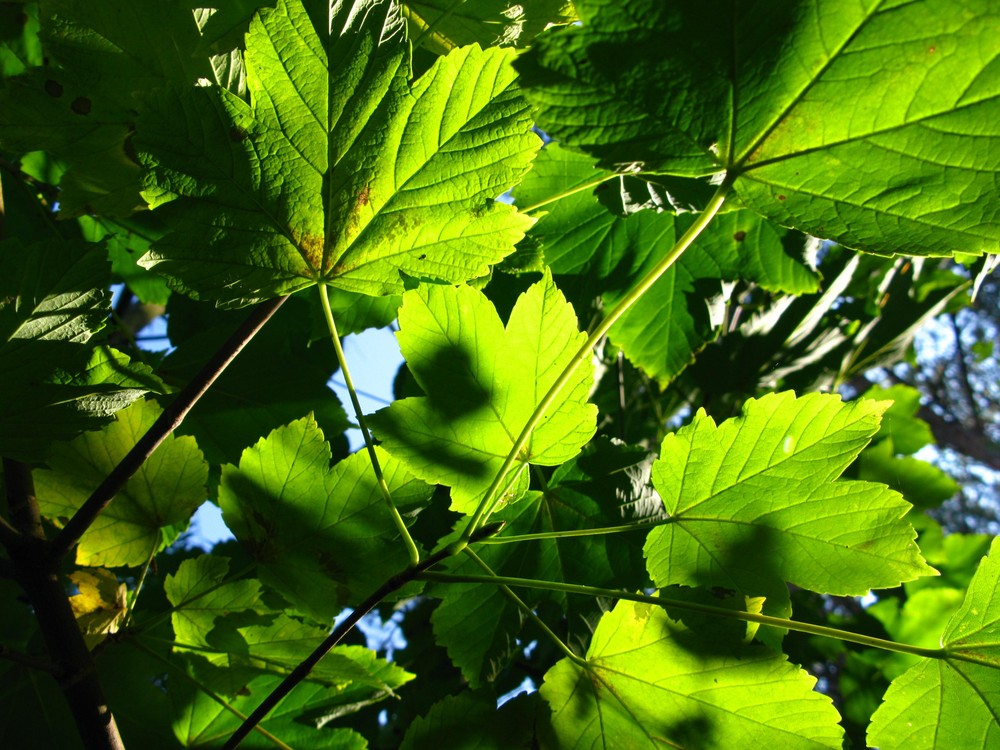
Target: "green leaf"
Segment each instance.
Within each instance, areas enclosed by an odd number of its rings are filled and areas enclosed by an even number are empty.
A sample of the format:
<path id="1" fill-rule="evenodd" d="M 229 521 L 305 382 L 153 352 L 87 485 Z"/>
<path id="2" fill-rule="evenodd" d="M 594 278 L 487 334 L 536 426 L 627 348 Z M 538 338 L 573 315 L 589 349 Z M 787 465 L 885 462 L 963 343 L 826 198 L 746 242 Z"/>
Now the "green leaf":
<path id="1" fill-rule="evenodd" d="M 388 451 L 405 462 L 416 475 L 429 482 L 452 487 L 452 509 L 471 514 L 498 471 L 535 407 L 585 340 L 572 309 L 547 275 L 518 298 L 505 329 L 492 304 L 482 293 L 470 287 L 423 286 L 405 294 L 399 318 L 401 350 L 411 373 L 427 396 L 402 399 L 371 416 L 371 425 Z M 546 413 L 516 461 L 513 477 L 529 465 L 557 465 L 574 457 L 595 432 L 596 408 L 586 402 L 594 369 L 588 360 L 577 370 Z"/>
<path id="2" fill-rule="evenodd" d="M 341 728 L 320 730 L 325 712 L 336 712 L 339 689 L 307 682 L 298 686 L 276 706 L 260 724 L 261 728 L 296 750 L 365 750 L 368 746 L 363 737 L 353 730 Z M 182 686 L 171 687 L 174 734 L 184 747 L 198 748 L 213 747 L 225 742 L 242 723 L 242 719 L 231 712 L 230 707 L 246 717 L 256 708 L 262 697 L 268 694 L 280 684 L 281 678 L 261 676 L 248 683 L 246 695 L 237 695 L 226 699 L 226 706 L 221 705 L 205 693 Z M 274 741 L 253 731 L 240 746 L 260 750 L 274 750 Z"/>
<path id="3" fill-rule="evenodd" d="M 940 640 L 947 658 L 923 661 L 895 680 L 886 693 L 884 703 L 873 716 L 869 731 L 869 743 L 885 750 L 897 748 L 927 748 L 990 747 L 1000 741 L 1000 683 L 996 676 L 1000 660 L 1000 541 L 994 539 L 989 556 L 984 558 L 968 589 L 964 602 L 945 627 Z"/>
<path id="4" fill-rule="evenodd" d="M 648 183 L 593 168 L 592 159 L 549 145 L 542 151 L 533 170 L 516 192 L 519 201 L 542 205 L 543 215 L 528 235 L 540 243 L 546 260 L 561 285 L 580 306 L 588 304 L 593 296 L 602 296 L 605 308 L 612 308 L 629 288 L 662 258 L 693 220 L 693 215 L 635 209 L 634 200 L 644 200 L 652 206 Z M 737 211 L 718 217 L 699 239 L 615 325 L 609 335 L 634 364 L 665 384 L 690 363 L 695 353 L 717 336 L 724 302 L 722 281 L 746 280 L 774 292 L 807 293 L 818 287 L 817 275 L 801 263 L 805 237 L 770 225 L 748 211 Z M 592 198 L 595 191 L 614 211 Z"/>
<path id="5" fill-rule="evenodd" d="M 890 596 L 875 602 L 865 611 L 881 622 L 890 638 L 896 642 L 933 649 L 940 646 L 940 634 L 947 623 L 960 607 L 964 598 L 964 592 L 953 588 L 929 587 L 912 592 L 908 590 L 906 600 L 901 606 L 900 599 Z M 914 655 L 891 652 L 879 652 L 877 661 L 882 672 L 891 681 L 911 667 L 923 662 L 923 658 Z"/>
<path id="6" fill-rule="evenodd" d="M 226 580 L 230 562 L 224 557 L 205 555 L 183 562 L 176 574 L 167 578 L 165 589 L 168 598 L 175 608 L 171 616 L 175 634 L 174 650 L 195 657 L 195 671 L 215 688 L 229 695 L 246 694 L 246 685 L 260 674 L 286 675 L 326 637 L 326 631 L 302 623 L 267 605 L 260 582 L 252 579 Z M 337 690 L 324 696 L 327 713 L 346 712 L 363 703 L 381 699 L 412 678 L 409 673 L 379 658 L 370 650 L 353 646 L 341 646 L 330 652 L 310 674 L 308 679 Z"/>
<path id="7" fill-rule="evenodd" d="M 736 2 L 677 5 L 650 0 L 621 4 L 584 0 L 576 4 L 583 24 L 540 39 L 518 63 L 529 97 L 539 108 L 539 126 L 565 145 L 587 151 L 609 167 L 638 164 L 647 171 L 696 176 L 727 171 L 742 202 L 777 223 L 872 252 L 929 255 L 997 253 L 1000 234 L 1000 195 L 996 186 L 1000 162 L 981 158 L 999 138 L 1000 106 L 995 74 L 996 38 L 987 31 L 1000 20 L 996 6 L 988 0 L 937 0 L 908 4 L 873 2 L 847 7 L 832 0 L 783 4 L 762 19 L 756 9 Z"/>
<path id="8" fill-rule="evenodd" d="M 168 436 L 132 477 L 82 537 L 76 553 L 76 563 L 88 566 L 137 566 L 145 564 L 152 555 L 168 546 L 184 528 L 194 511 L 205 502 L 208 467 L 193 438 Z M 71 442 L 55 446 L 48 461 L 49 469 L 35 472 L 35 481 L 41 513 L 60 527 L 82 506 L 89 496 L 152 425 L 162 411 L 153 401 L 143 401 L 117 413 L 114 422 L 100 431 L 84 433 Z"/>
<path id="9" fill-rule="evenodd" d="M 490 266 L 509 254 L 531 221 L 494 199 L 517 182 L 540 144 L 530 130 L 529 109 L 516 90 L 509 52 L 465 47 L 442 58 L 411 87 L 405 26 L 397 5 L 376 0 L 334 3 L 320 33 L 298 0 L 281 0 L 275 9 L 262 9 L 250 24 L 246 56 L 251 105 L 222 89 L 198 88 L 177 97 L 157 96 L 139 123 L 135 147 L 148 171 L 145 195 L 153 206 L 173 202 L 163 213 L 174 228 L 141 262 L 167 276 L 177 288 L 230 305 L 244 304 L 321 283 L 371 295 L 400 294 L 404 276 L 456 283 L 487 274 Z"/>
<path id="10" fill-rule="evenodd" d="M 487 691 L 463 693 L 447 697 L 435 704 L 426 714 L 412 722 L 400 746 L 401 750 L 436 750 L 443 747 L 453 750 L 507 750 L 520 747 L 529 747 L 532 739 L 530 718 L 518 713 L 519 706 L 513 701 L 509 701 L 498 709 L 496 698 Z"/>
<path id="11" fill-rule="evenodd" d="M 547 727 L 541 726 L 543 748 L 583 747 L 720 747 L 841 748 L 842 730 L 830 699 L 811 690 L 816 680 L 778 654 L 762 646 L 707 638 L 669 619 L 658 607 L 621 601 L 598 624 L 584 667 L 564 659 L 547 672 L 540 692 L 553 711 Z"/>
<path id="12" fill-rule="evenodd" d="M 49 0 L 42 4 L 43 36 L 47 65 L 32 69 L 10 82 L 9 91 L 0 93 L 0 142 L 13 151 L 42 149 L 65 160 L 69 169 L 61 183 L 60 206 L 62 214 L 73 215 L 96 212 L 123 217 L 144 206 L 139 194 L 140 172 L 125 146 L 135 119 L 135 94 L 167 86 L 191 86 L 201 78 L 212 80 L 213 72 L 207 57 L 193 54 L 200 40 L 192 13 L 183 3 L 143 0 L 127 3 L 108 1 L 96 6 L 74 0 Z"/>
<path id="13" fill-rule="evenodd" d="M 787 582 L 822 593 L 861 595 L 871 588 L 896 586 L 902 581 L 936 573 L 921 559 L 910 524 L 902 518 L 910 506 L 887 487 L 865 482 L 836 480 L 876 432 L 886 404 L 864 400 L 843 404 L 837 395 L 809 394 L 799 398 L 788 391 L 745 403 L 742 417 L 728 420 L 719 426 L 701 410 L 691 424 L 666 438 L 653 469 L 653 482 L 673 522 L 651 530 L 644 548 L 651 574 L 656 585 L 725 586 L 750 595 L 781 596 Z"/>
<path id="14" fill-rule="evenodd" d="M 859 479 L 882 483 L 897 491 L 909 502 L 917 507 L 928 508 L 935 508 L 961 491 L 959 485 L 943 471 L 929 463 L 910 456 L 893 456 L 894 439 L 884 439 L 864 450 L 860 455 L 857 475 Z M 908 439 L 904 435 L 904 442 Z"/>
<path id="15" fill-rule="evenodd" d="M 153 237 L 159 236 L 163 232 L 154 223 L 149 221 L 150 214 L 144 214 L 141 219 L 125 219 L 115 220 L 102 217 L 82 216 L 78 217 L 83 237 L 89 241 L 105 241 L 112 271 L 143 303 L 155 305 L 166 305 L 170 292 L 163 278 L 137 265 L 136 260 L 148 250 Z"/>
<path id="16" fill-rule="evenodd" d="M 536 35 L 548 26 L 572 21 L 576 17 L 569 0 L 535 0 L 514 4 L 506 0 L 466 0 L 457 3 L 452 0 L 403 0 L 404 14 L 410 26 L 410 35 L 415 45 L 422 45 L 435 52 L 446 52 L 456 47 L 475 44 L 485 47 L 494 45 L 524 47 L 529 45 Z"/>
<path id="17" fill-rule="evenodd" d="M 409 558 L 380 492 L 366 452 L 356 453 L 331 467 L 331 450 L 314 418 L 309 416 L 277 429 L 243 452 L 239 467 L 224 466 L 218 495 L 226 523 L 260 565 L 260 577 L 303 611 L 320 620 L 331 620 L 345 604 L 356 604 L 391 576 L 407 567 Z M 428 502 L 433 489 L 413 477 L 400 462 L 377 447 L 382 472 L 397 508 L 404 514 L 418 509 Z"/>

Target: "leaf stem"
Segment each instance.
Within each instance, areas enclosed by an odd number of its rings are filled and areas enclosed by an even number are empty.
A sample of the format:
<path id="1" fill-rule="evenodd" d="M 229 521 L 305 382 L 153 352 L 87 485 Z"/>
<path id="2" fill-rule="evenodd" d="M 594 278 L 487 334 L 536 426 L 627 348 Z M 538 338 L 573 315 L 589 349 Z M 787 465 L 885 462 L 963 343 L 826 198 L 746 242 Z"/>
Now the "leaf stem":
<path id="1" fill-rule="evenodd" d="M 483 544 L 505 544 L 519 542 L 552 539 L 596 536 L 647 530 L 660 526 L 676 522 L 677 518 L 671 517 L 659 520 L 637 522 L 614 526 L 583 529 L 573 529 L 504 536 L 497 536 L 483 540 Z"/>
<path id="2" fill-rule="evenodd" d="M 869 647 L 928 658 L 942 659 L 962 657 L 951 655 L 943 648 L 933 649 L 904 644 L 829 627 L 765 615 L 661 597 L 627 593 L 623 591 L 574 584 L 501 576 L 457 575 L 427 571 L 419 575 L 419 579 L 447 583 L 483 583 L 548 590 L 596 597 L 601 596 L 678 609 L 816 635 L 855 643 Z"/>
<path id="3" fill-rule="evenodd" d="M 333 316 L 326 285 L 322 283 L 319 287 L 321 301 L 328 328 L 342 374 L 354 408 L 356 417 L 363 436 L 366 447 L 377 483 L 390 514 L 399 532 L 406 547 L 411 565 L 416 566 L 420 561 L 420 553 L 391 497 L 391 493 L 385 480 L 370 432 L 347 363 Z"/>
<path id="4" fill-rule="evenodd" d="M 140 578 L 132 595 L 131 600 L 128 604 L 127 610 L 122 622 L 121 629 L 127 628 L 133 616 L 135 605 L 140 594 L 159 545 L 157 539 L 153 544 L 146 563 L 143 568 Z"/>
<path id="5" fill-rule="evenodd" d="M 586 660 L 575 654 L 561 638 L 547 626 L 529 606 L 509 587 L 504 584 L 500 584 L 501 591 L 538 627 L 547 635 L 550 639 L 568 658 L 582 667 L 586 667 Z M 463 550 L 464 554 L 474 561 L 489 576 L 495 578 L 496 574 L 485 561 L 476 554 L 472 548 L 468 547 Z"/>
<path id="6" fill-rule="evenodd" d="M 498 491 L 517 457 L 525 447 L 531 434 L 575 371 L 619 318 L 654 285 L 657 280 L 668 270 L 711 222 L 723 205 L 732 187 L 732 179 L 727 176 L 705 209 L 690 227 L 658 263 L 635 285 L 594 330 L 567 365 L 534 410 L 521 431 L 463 533 L 462 538 L 468 540 L 479 526 L 493 510 L 498 500 Z"/>
<path id="7" fill-rule="evenodd" d="M 536 203 L 526 207 L 518 207 L 518 210 L 523 213 L 531 213 L 543 207 L 562 199 L 587 190 L 592 190 L 606 182 L 621 175 L 616 173 L 612 173 L 548 197 Z"/>
<path id="8" fill-rule="evenodd" d="M 97 517 L 111 502 L 128 480 L 152 454 L 156 449 L 180 424 L 192 408 L 227 367 L 278 309 L 288 297 L 283 296 L 259 304 L 234 333 L 220 348 L 200 371 L 163 411 L 161 415 L 76 512 L 53 541 L 49 553 L 53 559 L 60 560 L 75 545 Z"/>

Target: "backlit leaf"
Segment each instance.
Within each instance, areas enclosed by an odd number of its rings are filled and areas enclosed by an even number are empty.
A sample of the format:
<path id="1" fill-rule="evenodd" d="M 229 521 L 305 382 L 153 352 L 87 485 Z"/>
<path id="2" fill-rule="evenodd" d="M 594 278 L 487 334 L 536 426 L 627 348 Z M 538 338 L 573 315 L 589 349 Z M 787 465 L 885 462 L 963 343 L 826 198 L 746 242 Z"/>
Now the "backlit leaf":
<path id="1" fill-rule="evenodd" d="M 311 415 L 274 431 L 244 451 L 238 468 L 225 465 L 218 497 L 226 523 L 260 565 L 260 576 L 302 610 L 321 620 L 331 620 L 345 604 L 358 603 L 390 576 L 403 570 L 408 564 L 408 554 L 378 488 L 367 453 L 357 452 L 331 467 L 331 449 Z M 377 448 L 384 478 L 397 508 L 404 514 L 418 509 L 429 500 L 432 488 L 412 476 L 399 461 Z"/>
<path id="2" fill-rule="evenodd" d="M 834 0 L 781 3 L 762 15 L 757 7 L 732 0 L 704 3 L 664 3 L 653 0 L 625 3 L 582 0 L 576 4 L 583 24 L 540 39 L 518 64 L 531 100 L 540 107 L 539 126 L 565 145 L 585 150 L 609 167 L 637 164 L 649 171 L 692 176 L 729 172 L 741 201 L 769 219 L 856 248 L 884 254 L 952 255 L 958 252 L 976 255 L 1000 250 L 1000 194 L 997 190 L 1000 87 L 995 65 L 1000 39 L 982 32 L 1000 21 L 997 5 L 989 0 L 933 0 L 911 4 L 872 0 L 847 6 Z"/>
<path id="3" fill-rule="evenodd" d="M 553 711 L 548 726 L 542 726 L 542 748 L 586 747 L 590 748 L 735 747 L 841 748 L 843 731 L 837 723 L 839 717 L 829 698 L 812 691 L 815 679 L 764 646 L 708 638 L 669 619 L 659 607 L 622 601 L 600 619 L 584 667 L 564 658 L 547 672 L 540 692 Z"/>
<path id="4" fill-rule="evenodd" d="M 424 286 L 405 294 L 400 314 L 399 344 L 410 371 L 427 396 L 402 399 L 371 417 L 372 425 L 386 449 L 404 462 L 419 478 L 452 487 L 452 509 L 470 514 L 496 474 L 535 407 L 587 337 L 577 329 L 576 315 L 548 276 L 519 297 L 505 328 L 489 299 L 471 287 Z M 586 402 L 593 370 L 589 361 L 578 368 L 532 434 L 511 474 L 530 465 L 557 465 L 573 457 L 594 433 L 596 409 Z"/>
<path id="5" fill-rule="evenodd" d="M 148 170 L 146 196 L 154 206 L 173 202 L 164 214 L 175 230 L 154 245 L 141 262 L 170 277 L 178 288 L 234 306 L 322 283 L 372 296 L 400 293 L 404 276 L 453 282 L 479 277 L 511 251 L 531 221 L 494 199 L 517 182 L 540 143 L 529 130 L 528 107 L 517 92 L 509 52 L 465 47 L 438 60 L 428 72 L 410 86 L 409 48 L 399 7 L 385 0 L 339 1 L 312 19 L 299 0 L 279 0 L 276 9 L 262 8 L 249 27 L 246 56 L 250 105 L 224 89 L 198 88 L 177 97 L 158 96 L 140 124 L 135 146 Z"/>
<path id="6" fill-rule="evenodd" d="M 886 403 L 864 400 L 843 404 L 837 395 L 811 394 L 798 398 L 788 391 L 745 403 L 742 416 L 719 425 L 700 411 L 690 425 L 665 438 L 652 478 L 672 522 L 652 530 L 644 547 L 653 581 L 659 585 L 722 586 L 753 595 L 783 594 L 786 582 L 823 593 L 859 595 L 874 587 L 886 587 L 936 572 L 921 559 L 910 524 L 902 518 L 910 506 L 884 485 L 837 479 L 876 432 Z"/>
<path id="7" fill-rule="evenodd" d="M 170 435 L 143 464 L 81 538 L 76 557 L 78 564 L 90 566 L 137 566 L 145 564 L 151 556 L 173 542 L 197 508 L 205 502 L 208 467 L 193 438 Z M 89 496 L 150 427 L 162 411 L 154 402 L 145 400 L 117 413 L 114 422 L 101 430 L 84 433 L 71 442 L 57 445 L 52 450 L 47 469 L 34 473 L 41 512 L 60 527 L 82 506 Z"/>
<path id="8" fill-rule="evenodd" d="M 944 659 L 925 659 L 893 682 L 886 694 L 884 703 L 873 716 L 869 731 L 869 743 L 886 750 L 920 747 L 932 750 L 965 747 L 990 747 L 1000 741 L 1000 681 L 996 676 L 1000 660 L 1000 541 L 994 539 L 989 556 L 984 558 L 970 585 L 962 606 L 952 617 L 945 628 L 940 641 L 945 653 Z"/>

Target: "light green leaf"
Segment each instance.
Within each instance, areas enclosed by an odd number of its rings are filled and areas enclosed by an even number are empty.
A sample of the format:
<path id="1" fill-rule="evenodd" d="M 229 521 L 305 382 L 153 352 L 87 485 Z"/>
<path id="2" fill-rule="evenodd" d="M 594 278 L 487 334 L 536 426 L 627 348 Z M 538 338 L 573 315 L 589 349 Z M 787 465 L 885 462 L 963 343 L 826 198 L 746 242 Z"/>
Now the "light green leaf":
<path id="1" fill-rule="evenodd" d="M 324 639 L 327 631 L 298 622 L 265 603 L 266 594 L 259 581 L 251 579 L 226 580 L 230 562 L 224 557 L 204 555 L 185 562 L 165 583 L 166 595 L 175 608 L 171 616 L 175 634 L 174 650 L 192 655 L 196 672 L 215 688 L 229 695 L 244 694 L 246 684 L 261 673 L 286 675 Z M 381 699 L 413 677 L 409 673 L 379 658 L 366 648 L 345 646 L 333 649 L 310 674 L 308 679 L 338 690 L 325 696 L 328 713 L 365 701 Z"/>
<path id="2" fill-rule="evenodd" d="M 970 585 L 963 604 L 945 627 L 941 641 L 947 658 L 925 660 L 894 681 L 886 693 L 884 702 L 872 717 L 868 738 L 870 743 L 885 750 L 918 748 L 931 750 L 967 747 L 992 747 L 1000 741 L 1000 680 L 997 676 L 1000 663 L 1000 540 L 994 539 L 989 556 L 984 558 Z"/>
<path id="3" fill-rule="evenodd" d="M 136 219 L 111 219 L 86 215 L 77 218 L 84 238 L 91 242 L 104 241 L 107 247 L 113 273 L 144 303 L 156 305 L 166 305 L 170 292 L 163 278 L 137 265 L 136 260 L 147 251 L 152 238 L 163 233 L 150 218 L 147 212 Z"/>
<path id="4" fill-rule="evenodd" d="M 878 429 L 880 416 L 888 404 L 864 400 L 843 404 L 837 395 L 811 394 L 798 398 L 788 391 L 745 402 L 742 416 L 717 425 L 701 410 L 691 424 L 664 439 L 659 460 L 653 465 L 653 481 L 673 522 L 651 530 L 644 548 L 652 578 L 657 585 L 724 586 L 751 595 L 775 596 L 785 591 L 785 582 L 823 593 L 859 595 L 871 588 L 896 586 L 902 581 L 936 573 L 921 559 L 912 528 L 903 518 L 910 506 L 888 488 L 868 482 L 836 480 Z"/>
<path id="5" fill-rule="evenodd" d="M 153 206 L 173 202 L 164 213 L 174 230 L 155 245 L 141 262 L 168 276 L 176 287 L 232 306 L 287 293 L 319 283 L 374 296 L 402 293 L 406 276 L 454 283 L 485 275 L 491 266 L 510 253 L 531 221 L 494 199 L 518 181 L 541 142 L 530 130 L 528 107 L 517 92 L 509 52 L 467 47 L 441 58 L 411 87 L 405 26 L 397 5 L 382 0 L 335 1 L 318 30 L 298 0 L 280 0 L 275 9 L 262 9 L 250 24 L 246 56 L 251 105 L 222 89 L 198 88 L 175 98 L 158 95 L 139 124 L 135 147 L 148 170 L 146 196 Z"/>
<path id="6" fill-rule="evenodd" d="M 908 588 L 906 601 L 901 604 L 898 598 L 889 596 L 872 604 L 866 611 L 881 623 L 892 640 L 901 643 L 928 648 L 940 647 L 940 635 L 946 624 L 960 607 L 964 598 L 964 592 L 953 588 L 937 587 L 927 587 L 911 592 Z M 893 652 L 879 652 L 877 657 L 870 653 L 871 658 L 876 659 L 882 672 L 890 680 L 895 679 L 909 668 L 924 661 L 921 657 Z"/>
<path id="7" fill-rule="evenodd" d="M 168 436 L 132 477 L 82 537 L 76 553 L 76 563 L 88 566 L 139 566 L 174 540 L 197 508 L 205 502 L 208 467 L 193 438 Z M 117 413 L 114 422 L 101 430 L 84 433 L 71 442 L 55 446 L 48 461 L 49 469 L 35 472 L 36 489 L 42 514 L 60 527 L 82 506 L 89 496 L 152 425 L 162 411 L 154 401 L 143 401 Z"/>
<path id="8" fill-rule="evenodd" d="M 669 619 L 659 607 L 622 601 L 600 620 L 583 668 L 565 658 L 546 673 L 541 695 L 553 710 L 548 726 L 542 725 L 542 748 L 617 748 L 708 747 L 841 748 L 843 734 L 830 699 L 811 690 L 815 679 L 764 646 L 708 638 Z"/>
<path id="9" fill-rule="evenodd" d="M 862 396 L 876 401 L 887 400 L 894 402 L 883 414 L 881 428 L 873 440 L 873 444 L 884 438 L 891 438 L 894 452 L 903 455 L 911 455 L 927 445 L 933 445 L 935 441 L 928 424 L 917 416 L 920 408 L 921 393 L 915 388 L 901 384 L 883 388 L 876 385 L 868 389 Z"/>
<path id="10" fill-rule="evenodd" d="M 995 65 L 1000 42 L 989 30 L 1000 21 L 1000 12 L 991 0 L 936 0 L 904 4 L 874 0 L 847 6 L 835 0 L 783 3 L 762 18 L 756 8 L 737 2 L 675 4 L 646 0 L 624 4 L 582 0 L 575 5 L 584 24 L 538 39 L 532 50 L 517 62 L 530 98 L 540 108 L 539 126 L 565 145 L 587 151 L 609 167 L 638 164 L 647 171 L 696 176 L 728 171 L 743 202 L 769 219 L 848 246 L 882 254 L 975 255 L 1000 250 L 1000 162 L 993 156 L 1000 133 L 1000 89 Z"/>
<path id="11" fill-rule="evenodd" d="M 410 35 L 415 45 L 422 45 L 434 52 L 446 52 L 456 47 L 475 44 L 485 47 L 494 45 L 524 47 L 530 44 L 534 37 L 549 25 L 571 22 L 576 17 L 569 0 L 527 0 L 517 4 L 503 0 L 403 0 L 404 14 L 410 26 Z"/>
<path id="12" fill-rule="evenodd" d="M 388 451 L 405 462 L 419 478 L 452 487 L 452 509 L 470 514 L 495 476 L 535 407 L 585 340 L 572 309 L 547 275 L 518 298 L 505 328 L 491 303 L 482 293 L 470 287 L 423 286 L 405 294 L 399 317 L 399 343 L 409 369 L 426 396 L 400 400 L 370 418 L 373 428 Z M 544 416 L 517 460 L 511 482 L 529 465 L 558 465 L 572 458 L 595 432 L 596 408 L 586 402 L 594 371 L 589 361 L 580 366 Z"/>
<path id="13" fill-rule="evenodd" d="M 367 453 L 358 452 L 331 467 L 331 449 L 312 415 L 277 429 L 243 452 L 239 467 L 224 466 L 218 497 L 226 524 L 259 563 L 261 577 L 303 611 L 321 620 L 331 620 L 345 604 L 356 604 L 394 574 L 408 566 L 408 554 L 378 488 Z M 428 501 L 433 489 L 412 476 L 399 461 L 377 447 L 382 472 L 397 508 L 404 514 L 418 509 Z"/>

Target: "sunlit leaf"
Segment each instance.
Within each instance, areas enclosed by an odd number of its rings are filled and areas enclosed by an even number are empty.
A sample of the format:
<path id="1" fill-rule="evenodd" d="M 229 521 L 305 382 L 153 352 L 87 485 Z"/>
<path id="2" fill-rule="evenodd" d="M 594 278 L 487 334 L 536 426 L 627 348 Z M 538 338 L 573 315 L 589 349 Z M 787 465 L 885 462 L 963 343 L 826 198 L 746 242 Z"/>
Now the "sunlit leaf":
<path id="1" fill-rule="evenodd" d="M 392 575 L 406 568 L 409 557 L 377 484 L 366 452 L 356 453 L 331 467 L 331 449 L 312 416 L 278 428 L 244 452 L 238 467 L 224 466 L 219 498 L 226 523 L 260 565 L 261 577 L 304 611 L 321 620 L 331 620 L 345 604 L 357 603 Z M 418 509 L 429 500 L 432 488 L 412 476 L 400 462 L 377 447 L 382 473 L 397 508 L 404 514 Z"/>
<path id="2" fill-rule="evenodd" d="M 541 695 L 553 710 L 549 725 L 542 728 L 542 748 L 595 747 L 607 748 L 720 747 L 841 748 L 842 730 L 830 699 L 811 690 L 816 680 L 768 648 L 736 641 L 720 642 L 670 620 L 659 608 L 621 601 L 601 619 L 583 666 L 564 658 L 546 673 Z"/>
<path id="3" fill-rule="evenodd" d="M 728 171 L 743 202 L 773 221 L 871 252 L 935 255 L 996 253 L 1000 242 L 1000 196 L 996 187 L 1000 162 L 983 154 L 996 152 L 1000 104 L 995 66 L 998 40 L 981 32 L 1000 21 L 996 5 L 988 0 L 935 0 L 917 3 L 866 2 L 849 6 L 833 1 L 783 3 L 762 17 L 755 6 L 735 2 L 677 4 L 646 0 L 621 4 L 585 0 L 575 3 L 583 24 L 540 39 L 518 64 L 530 99 L 539 106 L 539 126 L 566 145 L 585 150 L 610 167 L 638 164 L 647 171 L 696 176 Z"/>
<path id="4" fill-rule="evenodd" d="M 170 277 L 178 288 L 234 306 L 320 283 L 375 296 L 403 292 L 403 276 L 454 282 L 480 277 L 511 251 L 531 221 L 495 199 L 519 180 L 540 142 L 529 130 L 528 107 L 517 92 L 509 52 L 464 47 L 441 59 L 411 87 L 405 25 L 397 5 L 378 0 L 335 3 L 314 22 L 298 0 L 280 0 L 275 9 L 262 9 L 250 24 L 246 56 L 251 105 L 224 89 L 198 88 L 175 98 L 159 95 L 140 122 L 135 146 L 148 170 L 145 195 L 152 204 L 173 203 L 164 213 L 174 230 L 155 245 L 141 262 Z"/>
<path id="5" fill-rule="evenodd" d="M 489 299 L 472 287 L 423 286 L 406 294 L 400 313 L 400 346 L 410 371 L 427 396 L 402 399 L 371 417 L 372 424 L 384 446 L 424 480 L 452 487 L 452 508 L 470 514 L 496 474 L 535 407 L 587 337 L 578 330 L 575 314 L 548 276 L 519 297 L 505 328 Z M 589 361 L 579 367 L 542 419 L 517 459 L 516 468 L 526 468 L 528 464 L 557 465 L 575 456 L 593 434 L 596 408 L 586 403 L 593 370 Z"/>
<path id="6" fill-rule="evenodd" d="M 205 502 L 208 467 L 193 438 L 168 436 L 125 485 L 82 537 L 76 553 L 76 560 L 82 566 L 142 566 L 156 553 L 175 540 L 197 508 Z M 84 433 L 71 442 L 57 445 L 52 450 L 47 469 L 34 474 L 41 512 L 60 527 L 82 506 L 89 496 L 151 426 L 162 411 L 154 402 L 145 400 L 117 413 L 114 422 L 101 430 Z"/>
<path id="7" fill-rule="evenodd" d="M 893 682 L 886 694 L 884 703 L 873 716 L 869 732 L 869 743 L 885 750 L 920 747 L 934 750 L 963 747 L 990 747 L 1000 741 L 1000 681 L 996 676 L 1000 660 L 1000 541 L 994 539 L 988 558 L 984 558 L 968 589 L 964 602 L 945 627 L 940 642 L 944 650 L 942 659 L 925 659 Z"/>
<path id="8" fill-rule="evenodd" d="M 718 425 L 701 411 L 690 425 L 665 438 L 658 461 L 653 465 L 653 482 L 672 521 L 651 531 L 644 547 L 653 581 L 660 585 L 723 586 L 754 595 L 782 593 L 787 582 L 822 593 L 861 594 L 874 587 L 887 587 L 935 572 L 920 557 L 912 527 L 902 518 L 910 506 L 884 485 L 837 479 L 876 432 L 885 403 L 865 400 L 844 404 L 837 395 L 810 394 L 799 398 L 787 392 L 746 402 L 742 415 Z"/>
<path id="9" fill-rule="evenodd" d="M 126 613 L 126 600 L 127 588 L 124 583 L 120 583 L 114 573 L 104 568 L 98 568 L 89 570 L 77 570 L 70 574 L 69 579 L 78 587 L 78 593 L 70 598 L 70 604 L 88 647 L 92 648 L 119 629 Z"/>

